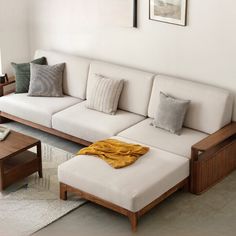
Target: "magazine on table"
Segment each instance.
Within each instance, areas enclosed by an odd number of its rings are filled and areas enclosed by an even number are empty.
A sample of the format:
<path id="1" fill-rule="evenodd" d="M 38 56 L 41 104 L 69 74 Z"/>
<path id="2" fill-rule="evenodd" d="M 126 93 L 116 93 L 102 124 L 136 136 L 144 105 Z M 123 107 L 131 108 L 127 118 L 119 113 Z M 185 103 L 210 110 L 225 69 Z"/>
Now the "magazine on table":
<path id="1" fill-rule="evenodd" d="M 0 141 L 2 141 L 7 137 L 10 132 L 10 129 L 4 127 L 0 127 Z"/>

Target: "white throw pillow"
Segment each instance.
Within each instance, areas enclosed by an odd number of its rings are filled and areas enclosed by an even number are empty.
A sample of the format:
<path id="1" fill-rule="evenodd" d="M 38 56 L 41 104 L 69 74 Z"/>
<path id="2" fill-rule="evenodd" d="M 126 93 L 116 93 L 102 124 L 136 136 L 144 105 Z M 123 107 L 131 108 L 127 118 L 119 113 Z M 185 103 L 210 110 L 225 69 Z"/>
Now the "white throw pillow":
<path id="1" fill-rule="evenodd" d="M 123 87 L 124 82 L 121 78 L 121 80 L 109 78 L 101 75 L 96 75 L 96 77 L 90 94 L 88 94 L 87 103 L 87 108 L 113 115 L 116 113 L 119 101 L 119 100 Z"/>
<path id="2" fill-rule="evenodd" d="M 87 104 L 87 108 L 103 112 L 109 114 L 114 115 L 116 112 L 120 97 L 120 95 L 122 91 L 124 82 L 123 80 L 113 79 L 106 77 L 102 75 L 96 75 L 96 77 L 94 80 L 93 87 L 90 94 L 88 94 Z"/>

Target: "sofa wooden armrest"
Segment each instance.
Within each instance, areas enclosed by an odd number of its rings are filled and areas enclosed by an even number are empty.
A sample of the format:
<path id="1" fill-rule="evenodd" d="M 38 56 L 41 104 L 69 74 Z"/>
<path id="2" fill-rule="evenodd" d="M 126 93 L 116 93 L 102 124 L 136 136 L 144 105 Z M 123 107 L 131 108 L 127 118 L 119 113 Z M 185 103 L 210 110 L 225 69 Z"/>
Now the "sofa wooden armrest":
<path id="1" fill-rule="evenodd" d="M 208 150 L 214 147 L 223 142 L 229 138 L 236 134 L 236 122 L 233 122 L 218 131 L 210 135 L 204 139 L 197 143 L 192 146 L 192 150 L 195 150 L 203 152 Z"/>
<path id="2" fill-rule="evenodd" d="M 210 135 L 201 141 L 192 146 L 191 163 L 191 184 L 190 188 L 191 192 L 196 194 L 200 194 L 208 189 L 221 180 L 234 170 L 236 169 L 236 122 L 233 122 L 228 125 L 213 134 Z"/>

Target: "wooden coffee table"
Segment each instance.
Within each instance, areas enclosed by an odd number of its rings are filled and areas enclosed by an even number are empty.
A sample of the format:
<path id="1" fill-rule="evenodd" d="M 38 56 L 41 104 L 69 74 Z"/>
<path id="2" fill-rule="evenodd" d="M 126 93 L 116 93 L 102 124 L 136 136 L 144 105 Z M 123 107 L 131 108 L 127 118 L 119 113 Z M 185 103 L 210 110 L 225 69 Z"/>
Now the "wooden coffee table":
<path id="1" fill-rule="evenodd" d="M 5 188 L 14 183 L 34 173 L 34 172 L 38 172 L 41 179 L 42 177 L 42 170 L 41 147 L 41 142 L 36 139 L 14 131 L 11 131 L 5 140 L 0 142 L 0 191 L 4 190 Z M 35 146 L 37 147 L 37 152 L 36 154 L 27 150 Z"/>

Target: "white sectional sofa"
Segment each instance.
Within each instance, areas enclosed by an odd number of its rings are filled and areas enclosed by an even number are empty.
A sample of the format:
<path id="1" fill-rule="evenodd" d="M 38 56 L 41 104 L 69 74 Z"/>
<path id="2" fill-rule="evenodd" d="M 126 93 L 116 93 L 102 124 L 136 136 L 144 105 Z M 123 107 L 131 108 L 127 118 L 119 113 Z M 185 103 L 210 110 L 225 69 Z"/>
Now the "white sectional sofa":
<path id="1" fill-rule="evenodd" d="M 212 86 L 142 71 L 99 61 L 47 51 L 39 50 L 34 57 L 46 56 L 48 64 L 66 63 L 63 86 L 65 96 L 61 98 L 29 97 L 25 94 L 11 94 L 0 98 L 0 117 L 17 121 L 59 136 L 87 145 L 93 142 L 110 137 L 132 143 L 142 144 L 150 147 L 150 151 L 132 165 L 122 169 L 114 169 L 98 158 L 91 156 L 73 158 L 59 167 L 58 174 L 61 185 L 60 197 L 65 200 L 69 191 L 75 192 L 83 197 L 128 216 L 131 222 L 132 230 L 136 229 L 138 218 L 178 189 L 184 187 L 194 193 L 198 194 L 203 192 L 236 168 L 236 125 L 232 120 L 233 96 L 226 90 Z M 124 79 L 125 83 L 116 115 L 110 115 L 86 108 L 86 94 L 91 89 L 96 73 L 113 78 Z M 182 99 L 187 99 L 191 101 L 181 135 L 175 135 L 161 129 L 150 126 L 151 121 L 155 115 L 159 100 L 160 91 Z"/>

